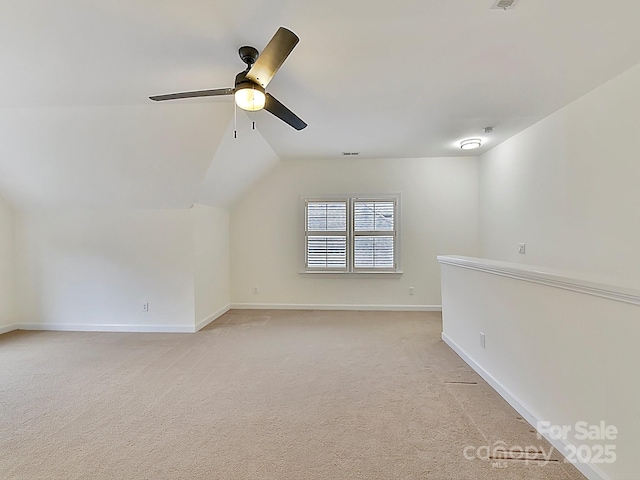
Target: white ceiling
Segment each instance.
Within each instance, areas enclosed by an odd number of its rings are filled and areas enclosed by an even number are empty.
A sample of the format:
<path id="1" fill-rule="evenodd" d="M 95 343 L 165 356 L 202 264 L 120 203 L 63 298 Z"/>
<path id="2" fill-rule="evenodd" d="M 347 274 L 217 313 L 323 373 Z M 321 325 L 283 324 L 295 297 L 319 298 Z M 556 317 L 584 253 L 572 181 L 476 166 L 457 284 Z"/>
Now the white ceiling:
<path id="1" fill-rule="evenodd" d="M 18 205 L 32 207 L 79 202 L 100 205 L 109 190 L 121 199 L 116 204 L 183 207 L 203 194 L 198 192 L 234 114 L 230 97 L 155 104 L 146 98 L 152 94 L 233 86 L 234 75 L 244 68 L 236 50 L 245 43 L 262 49 L 281 24 L 297 33 L 301 41 L 267 89 L 310 125 L 299 133 L 266 112 L 252 114 L 263 137 L 280 159 L 326 158 L 339 156 L 341 151 L 359 151 L 363 157 L 392 158 L 460 155 L 459 139 L 480 136 L 486 141 L 479 154 L 640 62 L 640 3 L 636 0 L 522 0 L 512 11 L 490 10 L 494 0 L 313 0 L 180 0 L 23 0 L 3 2 L 0 20 L 0 122 L 0 145 L 0 192 Z M 496 128 L 489 136 L 481 132 L 488 125 Z M 137 185 L 131 174 L 145 172 Z M 242 150 L 237 148 L 232 158 L 243 158 Z"/>

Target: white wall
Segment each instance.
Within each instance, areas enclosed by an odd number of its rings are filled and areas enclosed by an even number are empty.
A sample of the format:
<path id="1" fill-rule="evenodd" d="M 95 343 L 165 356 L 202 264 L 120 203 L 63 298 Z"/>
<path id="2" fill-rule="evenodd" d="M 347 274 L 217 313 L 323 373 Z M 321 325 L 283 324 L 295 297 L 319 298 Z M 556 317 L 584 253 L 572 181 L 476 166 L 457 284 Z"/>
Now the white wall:
<path id="1" fill-rule="evenodd" d="M 228 308 L 231 302 L 230 297 L 230 272 L 229 215 L 228 210 L 196 204 L 192 210 L 194 222 L 194 277 L 195 319 L 196 326 L 200 324 Z"/>
<path id="2" fill-rule="evenodd" d="M 237 114 L 237 119 L 231 118 L 207 171 L 200 185 L 197 198 L 197 203 L 229 209 L 237 200 L 280 162 L 279 157 L 267 142 L 259 131 L 251 128 L 251 120 L 246 112 L 239 110 Z M 237 138 L 233 137 L 236 129 Z"/>
<path id="3" fill-rule="evenodd" d="M 640 128 L 640 65 L 612 80 L 483 155 L 480 161 L 479 206 L 481 256 L 490 258 L 592 272 L 637 281 L 640 262 L 637 247 L 640 242 L 640 165 L 638 159 L 637 139 Z M 517 253 L 518 242 L 527 243 L 527 252 L 524 256 Z"/>
<path id="4" fill-rule="evenodd" d="M 436 255 L 442 253 L 477 254 L 477 158 L 447 158 L 380 160 L 339 158 L 334 160 L 284 161 L 235 205 L 231 215 L 232 304 L 376 305 L 440 305 L 440 278 Z M 391 277 L 380 275 L 367 277 L 310 275 L 302 275 L 304 245 L 302 195 L 364 194 L 401 193 L 401 266 L 405 274 Z M 415 295 L 408 296 L 410 286 L 415 287 Z M 258 294 L 253 293 L 254 286 L 258 288 Z"/>
<path id="5" fill-rule="evenodd" d="M 588 451 L 582 453 L 584 459 L 597 458 L 598 446 L 612 445 L 617 458 L 614 463 L 592 463 L 579 466 L 589 478 L 638 479 L 637 453 L 640 448 L 640 387 L 636 380 L 640 354 L 636 342 L 640 335 L 640 291 L 619 290 L 613 285 L 599 285 L 594 289 L 590 278 L 583 279 L 569 272 L 550 271 L 551 275 L 545 278 L 545 268 L 520 268 L 518 264 L 471 259 L 475 264 L 472 269 L 446 264 L 442 264 L 443 302 L 443 338 L 531 423 L 536 426 L 538 421 L 570 426 L 567 436 L 554 444 L 565 456 L 573 451 L 565 449 L 566 444 L 587 445 Z M 582 421 L 598 426 L 601 421 L 618 428 L 619 434 L 615 439 L 586 440 L 576 437 L 576 423 Z M 599 297 L 605 291 L 620 292 L 633 299 L 635 304 Z M 480 346 L 480 332 L 486 333 L 486 348 Z M 531 445 L 539 445 L 533 436 Z M 508 278 L 515 272 L 517 279 Z"/>
<path id="6" fill-rule="evenodd" d="M 35 328 L 39 326 L 69 328 L 152 329 L 159 326 L 166 330 L 191 331 L 194 325 L 194 294 L 192 216 L 189 210 L 65 210 L 21 213 L 16 217 L 17 281 L 19 296 L 19 321 Z M 143 312 L 142 304 L 149 301 L 150 312 Z"/>
<path id="7" fill-rule="evenodd" d="M 14 217 L 14 213 L 10 205 L 0 196 L 0 329 L 13 323 L 14 319 Z"/>

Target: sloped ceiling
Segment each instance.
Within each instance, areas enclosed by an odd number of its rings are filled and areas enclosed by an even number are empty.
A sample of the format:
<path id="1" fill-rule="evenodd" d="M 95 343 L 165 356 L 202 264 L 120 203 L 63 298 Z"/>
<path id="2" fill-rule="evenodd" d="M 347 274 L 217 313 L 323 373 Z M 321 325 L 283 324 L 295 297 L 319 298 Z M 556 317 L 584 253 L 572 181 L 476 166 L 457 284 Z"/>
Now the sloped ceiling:
<path id="1" fill-rule="evenodd" d="M 359 151 L 363 157 L 388 158 L 461 155 L 457 143 L 465 137 L 484 137 L 481 153 L 640 62 L 640 36 L 637 32 L 640 2 L 621 0 L 602 2 L 579 0 L 522 0 L 512 11 L 490 10 L 494 0 L 309 1 L 305 0 L 185 0 L 177 3 L 142 0 L 25 0 L 4 2 L 0 22 L 0 193 L 20 208 L 74 205 L 184 208 L 199 199 L 228 204 L 249 184 L 241 169 L 233 173 L 221 159 L 230 157 L 221 143 L 234 113 L 229 97 L 151 104 L 148 95 L 180 91 L 232 86 L 234 75 L 244 67 L 236 52 L 244 43 L 262 49 L 280 25 L 289 27 L 302 39 L 268 89 L 310 125 L 299 133 L 265 112 L 253 114 L 263 139 L 242 149 L 239 141 L 232 156 L 239 160 L 257 157 L 269 159 L 274 151 L 280 159 L 332 158 L 344 151 Z M 229 179 L 239 187 L 216 198 L 209 196 L 212 187 Z M 481 133 L 485 126 L 496 127 L 492 135 Z"/>
<path id="2" fill-rule="evenodd" d="M 280 160 L 275 152 L 260 133 L 253 115 L 238 111 L 237 116 L 237 122 L 234 117 L 229 123 L 205 177 L 200 186 L 197 198 L 197 203 L 225 208 L 229 208 L 250 188 L 263 176 L 277 165 Z"/>
<path id="3" fill-rule="evenodd" d="M 227 125 L 229 116 L 210 104 L 174 104 L 161 107 L 157 105 L 137 106 L 65 107 L 0 110 L 1 151 L 0 156 L 0 193 L 13 204 L 23 209 L 105 207 L 156 208 L 188 208 L 196 199 L 199 187 Z"/>

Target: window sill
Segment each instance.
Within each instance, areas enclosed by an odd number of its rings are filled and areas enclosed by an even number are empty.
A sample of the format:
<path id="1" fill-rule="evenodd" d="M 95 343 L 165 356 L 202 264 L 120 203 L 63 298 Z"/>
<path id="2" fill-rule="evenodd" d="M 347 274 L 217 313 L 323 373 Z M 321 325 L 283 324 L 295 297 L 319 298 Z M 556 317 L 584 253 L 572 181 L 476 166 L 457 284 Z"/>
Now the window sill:
<path id="1" fill-rule="evenodd" d="M 330 278 L 342 278 L 346 277 L 369 278 L 392 277 L 399 277 L 405 272 L 401 271 L 381 271 L 377 272 L 373 271 L 363 272 L 352 272 L 330 271 L 309 271 L 303 270 L 298 272 L 300 275 L 311 275 L 330 276 Z"/>

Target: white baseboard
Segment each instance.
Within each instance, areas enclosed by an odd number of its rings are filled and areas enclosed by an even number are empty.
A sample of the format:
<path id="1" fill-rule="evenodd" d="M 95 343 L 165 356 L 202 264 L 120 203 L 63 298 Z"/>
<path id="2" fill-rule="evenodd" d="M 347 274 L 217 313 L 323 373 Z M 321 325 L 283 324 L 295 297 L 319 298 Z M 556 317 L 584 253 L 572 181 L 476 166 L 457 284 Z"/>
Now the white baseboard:
<path id="1" fill-rule="evenodd" d="M 90 332 L 170 333 L 193 333 L 199 331 L 231 309 L 274 310 L 328 310 L 391 311 L 442 311 L 442 307 L 438 305 L 364 305 L 342 304 L 268 304 L 246 303 L 238 303 L 228 305 L 200 321 L 195 326 L 173 325 L 143 325 L 121 324 L 63 324 L 41 323 L 19 323 L 0 327 L 0 334 L 16 330 L 49 331 Z"/>
<path id="2" fill-rule="evenodd" d="M 465 353 L 463 349 L 443 332 L 442 337 L 443 341 L 453 350 L 474 370 L 527 421 L 535 428 L 544 420 L 538 415 L 524 402 L 516 396 L 506 387 Z M 610 480 L 610 477 L 603 472 L 596 466 L 590 463 L 578 463 L 573 464 L 578 470 L 590 480 Z M 565 439 L 554 439 L 546 432 L 538 432 L 562 454 L 569 444 Z"/>
<path id="3" fill-rule="evenodd" d="M 22 323 L 18 325 L 18 329 L 23 330 L 57 331 L 94 332 L 124 332 L 155 333 L 194 333 L 195 330 L 193 326 L 173 325 L 143 325 L 121 324 L 52 324 L 30 323 Z"/>
<path id="4" fill-rule="evenodd" d="M 224 307 L 203 320 L 196 324 L 195 329 L 196 332 L 200 330 L 208 325 L 227 312 L 231 309 L 231 305 L 226 305 L 228 306 Z"/>
<path id="5" fill-rule="evenodd" d="M 231 305 L 231 309 L 247 309 L 270 310 L 348 310 L 371 311 L 442 311 L 442 305 L 378 305 L 330 304 L 269 304 L 247 303 L 235 303 Z"/>
<path id="6" fill-rule="evenodd" d="M 12 331 L 17 330 L 20 328 L 19 324 L 9 324 L 11 325 L 0 326 L 0 334 L 2 334 L 7 333 Z"/>
<path id="7" fill-rule="evenodd" d="M 204 319 L 194 326 L 182 325 L 152 325 L 118 324 L 78 324 L 24 323 L 16 324 L 5 327 L 0 327 L 0 333 L 4 333 L 13 330 L 25 330 L 87 332 L 102 332 L 157 333 L 193 333 L 198 331 L 228 311 L 232 307 L 228 305 Z"/>

